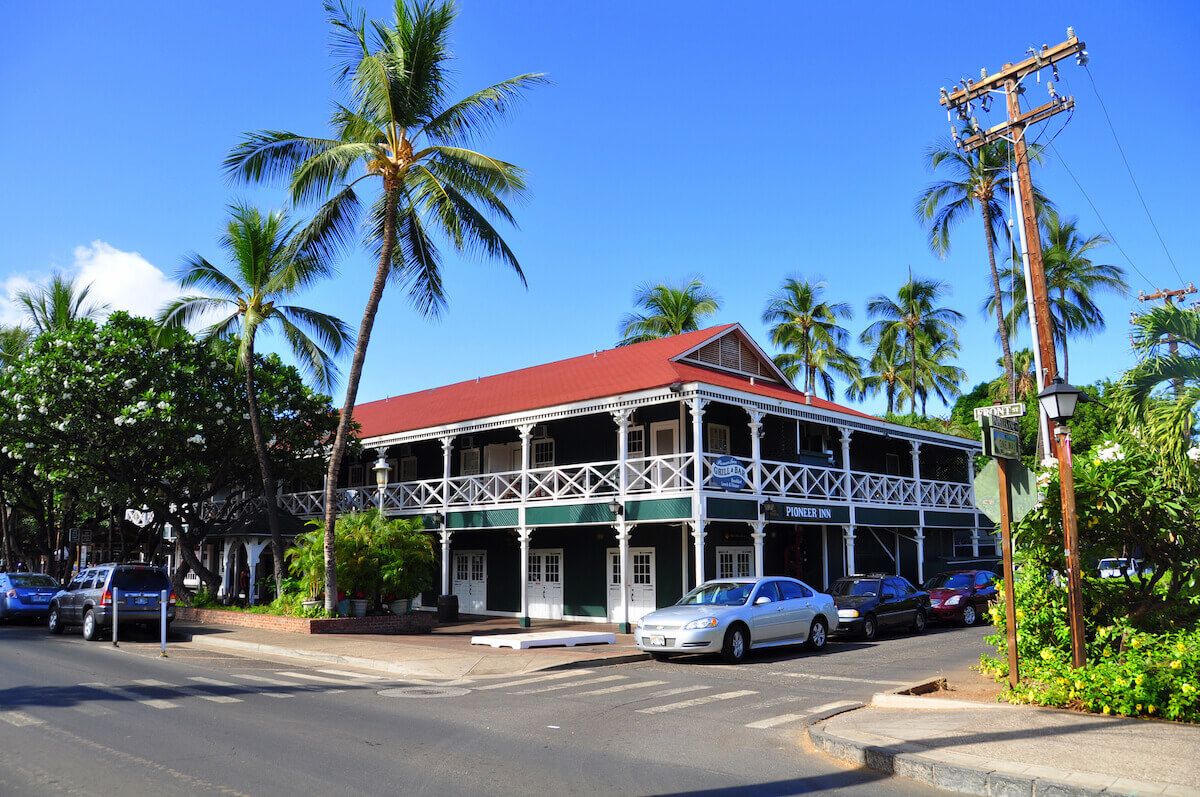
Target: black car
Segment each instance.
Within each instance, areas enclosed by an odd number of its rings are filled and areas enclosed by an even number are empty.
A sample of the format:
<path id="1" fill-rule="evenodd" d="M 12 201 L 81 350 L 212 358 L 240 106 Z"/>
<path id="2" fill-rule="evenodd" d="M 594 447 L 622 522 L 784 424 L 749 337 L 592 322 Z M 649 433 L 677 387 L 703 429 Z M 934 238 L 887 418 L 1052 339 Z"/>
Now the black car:
<path id="1" fill-rule="evenodd" d="M 883 574 L 869 574 L 843 577 L 834 582 L 829 589 L 838 610 L 838 632 L 855 634 L 865 639 L 874 639 L 879 630 L 885 628 L 905 628 L 921 634 L 926 628 L 930 611 L 930 593 L 919 590 L 903 577 Z"/>
<path id="2" fill-rule="evenodd" d="M 55 594 L 49 604 L 48 629 L 52 634 L 61 634 L 68 625 L 81 625 L 84 638 L 90 641 L 100 637 L 103 628 L 112 626 L 114 604 L 117 611 L 117 621 L 121 626 L 136 625 L 148 627 L 161 621 L 161 592 L 168 592 L 168 625 L 173 621 L 175 613 L 175 598 L 167 573 L 161 568 L 145 564 L 119 564 L 111 563 L 91 567 L 80 571 L 65 588 Z"/>

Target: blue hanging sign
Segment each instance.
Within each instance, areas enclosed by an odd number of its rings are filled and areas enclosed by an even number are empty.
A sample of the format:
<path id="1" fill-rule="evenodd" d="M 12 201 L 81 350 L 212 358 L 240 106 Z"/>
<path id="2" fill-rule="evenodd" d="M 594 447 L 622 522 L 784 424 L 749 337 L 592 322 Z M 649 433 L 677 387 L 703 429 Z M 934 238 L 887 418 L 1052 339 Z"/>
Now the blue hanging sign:
<path id="1" fill-rule="evenodd" d="M 738 491 L 745 489 L 749 483 L 747 470 L 740 460 L 734 457 L 726 455 L 720 457 L 713 462 L 711 469 L 710 484 L 725 490 Z"/>

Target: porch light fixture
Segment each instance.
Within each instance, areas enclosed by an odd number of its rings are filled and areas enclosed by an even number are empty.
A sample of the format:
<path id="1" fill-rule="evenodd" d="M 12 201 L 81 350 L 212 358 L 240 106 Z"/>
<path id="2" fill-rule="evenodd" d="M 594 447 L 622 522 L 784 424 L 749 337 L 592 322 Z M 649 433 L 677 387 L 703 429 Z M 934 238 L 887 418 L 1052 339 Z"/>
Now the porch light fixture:
<path id="1" fill-rule="evenodd" d="M 382 490 L 386 487 L 388 481 L 390 466 L 381 455 L 374 465 L 373 470 L 375 474 L 377 487 Z"/>
<path id="2" fill-rule="evenodd" d="M 609 502 L 608 507 L 610 511 L 615 517 L 621 517 L 624 513 L 624 505 L 619 501 L 615 499 Z"/>
<path id="3" fill-rule="evenodd" d="M 677 381 L 669 384 L 669 390 L 673 393 L 677 394 L 682 392 L 683 386 L 683 382 Z"/>
<path id="4" fill-rule="evenodd" d="M 768 498 L 760 506 L 760 516 L 765 518 L 774 516 L 776 508 L 775 503 Z"/>
<path id="5" fill-rule="evenodd" d="M 435 512 L 431 515 L 431 519 L 434 525 L 439 527 L 443 525 L 445 519 L 444 515 L 440 512 Z"/>
<path id="6" fill-rule="evenodd" d="M 1057 377 L 1037 396 L 1043 412 L 1058 425 L 1063 425 L 1069 422 L 1075 412 L 1077 405 L 1080 401 L 1087 401 L 1088 397 L 1078 388 L 1066 383 L 1061 377 Z"/>

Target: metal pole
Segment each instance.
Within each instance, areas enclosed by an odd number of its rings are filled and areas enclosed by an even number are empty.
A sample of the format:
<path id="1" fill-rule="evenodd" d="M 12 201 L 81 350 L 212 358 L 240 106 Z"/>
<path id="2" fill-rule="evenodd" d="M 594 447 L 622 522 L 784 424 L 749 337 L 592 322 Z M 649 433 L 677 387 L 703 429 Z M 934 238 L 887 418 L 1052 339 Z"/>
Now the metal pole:
<path id="1" fill-rule="evenodd" d="M 1060 424 L 1055 430 L 1055 437 L 1057 442 L 1061 501 L 1066 553 L 1069 621 L 1072 651 L 1072 666 L 1077 669 L 1086 665 L 1086 656 L 1082 618 L 1081 576 L 1073 468 L 1069 428 Z"/>
<path id="2" fill-rule="evenodd" d="M 1016 688 L 1019 680 L 1017 645 L 1013 552 L 1011 528 L 1011 488 L 1008 480 L 1007 460 L 997 457 L 1000 504 L 1000 517 L 1002 548 L 1008 669 L 1008 680 L 1010 687 Z"/>
<path id="3" fill-rule="evenodd" d="M 160 657 L 167 657 L 167 613 L 169 597 L 169 590 L 162 590 L 160 594 Z"/>
<path id="4" fill-rule="evenodd" d="M 119 593 L 119 589 L 115 587 L 112 590 L 112 602 L 113 606 L 112 619 L 112 647 L 118 647 L 118 615 Z"/>

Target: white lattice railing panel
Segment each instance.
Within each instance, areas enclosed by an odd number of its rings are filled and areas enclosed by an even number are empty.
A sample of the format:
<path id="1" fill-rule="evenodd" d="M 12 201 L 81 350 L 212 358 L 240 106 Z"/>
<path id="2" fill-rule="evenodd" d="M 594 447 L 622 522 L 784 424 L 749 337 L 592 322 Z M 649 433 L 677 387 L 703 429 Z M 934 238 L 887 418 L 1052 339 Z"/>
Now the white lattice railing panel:
<path id="1" fill-rule="evenodd" d="M 685 453 L 672 455 L 639 458 L 627 460 L 627 493 L 631 494 L 687 490 L 694 486 L 693 455 Z"/>
<path id="2" fill-rule="evenodd" d="M 448 497 L 447 505 L 452 506 L 470 506 L 518 502 L 521 497 L 521 473 L 517 471 L 511 472 L 481 474 L 451 478 L 447 483 Z"/>
<path id="3" fill-rule="evenodd" d="M 967 484 L 932 480 L 928 481 L 922 480 L 922 505 L 960 509 L 969 509 L 973 507 L 971 485 Z"/>
<path id="4" fill-rule="evenodd" d="M 604 462 L 531 469 L 528 473 L 528 500 L 549 500 L 582 499 L 616 495 L 619 491 L 619 470 L 617 462 Z"/>
<path id="5" fill-rule="evenodd" d="M 803 464 L 763 461 L 761 466 L 763 486 L 761 492 L 786 497 L 809 498 L 841 501 L 846 499 L 844 474 L 841 470 Z"/>
<path id="6" fill-rule="evenodd" d="M 914 479 L 906 477 L 858 472 L 851 472 L 851 500 L 867 503 L 913 505 L 918 505 L 917 483 Z"/>
<path id="7" fill-rule="evenodd" d="M 395 483 L 387 485 L 384 490 L 384 511 L 392 511 L 432 510 L 441 506 L 445 488 L 442 479 L 432 479 L 419 481 Z"/>

